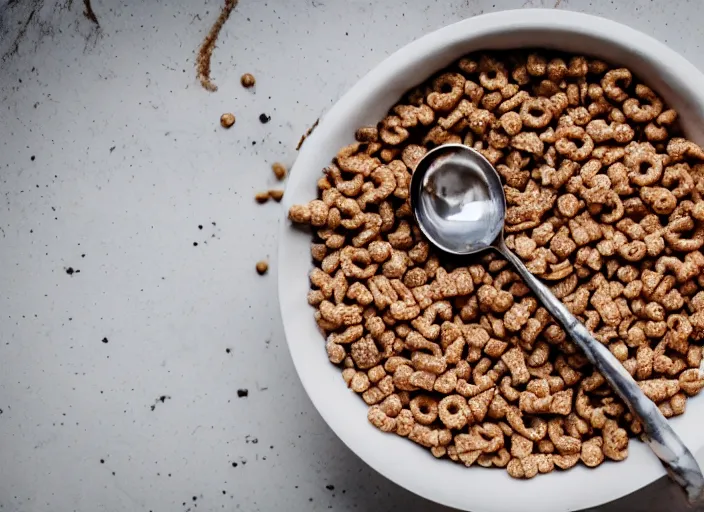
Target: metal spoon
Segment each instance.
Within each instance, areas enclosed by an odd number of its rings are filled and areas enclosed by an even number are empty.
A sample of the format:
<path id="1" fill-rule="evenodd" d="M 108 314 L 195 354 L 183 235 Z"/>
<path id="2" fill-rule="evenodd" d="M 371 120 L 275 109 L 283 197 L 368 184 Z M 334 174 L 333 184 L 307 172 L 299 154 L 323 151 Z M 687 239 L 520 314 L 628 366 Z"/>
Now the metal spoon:
<path id="1" fill-rule="evenodd" d="M 456 255 L 467 255 L 493 248 L 511 263 L 552 316 L 556 319 L 639 420 L 643 426 L 645 440 L 676 482 L 684 488 L 692 502 L 700 497 L 704 488 L 704 477 L 694 457 L 671 427 L 656 405 L 647 397 L 615 356 L 601 343 L 594 339 L 585 326 L 579 322 L 545 285 L 530 272 L 516 255 L 506 247 L 503 236 L 506 202 L 500 178 L 492 164 L 476 151 L 461 144 L 447 144 L 431 150 L 420 160 L 412 177 L 410 189 L 412 208 L 419 227 L 429 241 L 444 251 Z"/>

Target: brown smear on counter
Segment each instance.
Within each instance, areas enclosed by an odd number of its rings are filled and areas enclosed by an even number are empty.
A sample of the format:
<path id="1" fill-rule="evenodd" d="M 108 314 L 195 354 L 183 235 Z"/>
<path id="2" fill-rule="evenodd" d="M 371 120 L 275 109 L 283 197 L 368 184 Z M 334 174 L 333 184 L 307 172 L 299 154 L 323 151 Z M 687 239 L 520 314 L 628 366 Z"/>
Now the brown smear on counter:
<path id="1" fill-rule="evenodd" d="M 197 77 L 203 87 L 207 90 L 213 92 L 217 90 L 217 86 L 211 81 L 210 74 L 211 58 L 220 30 L 229 17 L 232 11 L 238 3 L 238 0 L 225 0 L 223 8 L 220 14 L 208 33 L 200 47 L 196 61 Z"/>
<path id="2" fill-rule="evenodd" d="M 91 21 L 98 27 L 100 27 L 100 24 L 91 4 L 91 0 L 84 0 L 84 16 Z"/>
<path id="3" fill-rule="evenodd" d="M 308 136 L 310 136 L 319 123 L 320 119 L 319 117 L 315 122 L 301 137 L 296 147 L 296 151 L 298 151 Z"/>

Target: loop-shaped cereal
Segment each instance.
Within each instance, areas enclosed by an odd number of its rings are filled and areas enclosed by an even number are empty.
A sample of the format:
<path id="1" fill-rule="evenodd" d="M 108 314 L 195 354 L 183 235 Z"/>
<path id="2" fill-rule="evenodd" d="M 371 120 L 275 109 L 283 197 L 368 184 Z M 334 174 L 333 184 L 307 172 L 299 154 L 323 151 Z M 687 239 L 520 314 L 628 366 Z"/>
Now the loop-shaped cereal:
<path id="1" fill-rule="evenodd" d="M 438 418 L 438 403 L 436 399 L 428 395 L 419 395 L 412 399 L 411 400 L 409 406 L 414 419 L 418 423 L 422 425 L 430 425 Z"/>
<path id="2" fill-rule="evenodd" d="M 699 160 L 704 161 L 704 149 L 695 143 L 682 138 L 674 137 L 668 143 L 667 148 L 667 152 L 673 162 L 677 162 L 680 161 L 686 157 Z"/>
<path id="3" fill-rule="evenodd" d="M 370 188 L 362 193 L 357 200 L 360 208 L 365 209 L 369 203 L 378 204 L 392 194 L 396 188 L 396 180 L 393 172 L 387 166 L 380 166 L 373 171 L 370 176 L 371 180 L 376 186 Z"/>
<path id="4" fill-rule="evenodd" d="M 630 86 L 632 78 L 631 72 L 625 68 L 619 68 L 608 71 L 601 80 L 601 87 L 608 98 L 616 102 L 621 103 L 628 99 L 628 94 L 622 89 Z"/>
<path id="5" fill-rule="evenodd" d="M 655 119 L 662 112 L 663 106 L 662 100 L 648 87 L 642 84 L 638 84 L 635 89 L 636 96 L 647 104 L 642 104 L 637 98 L 630 98 L 625 100 L 622 105 L 623 111 L 627 118 L 639 123 L 646 123 Z"/>
<path id="6" fill-rule="evenodd" d="M 551 122 L 553 115 L 553 105 L 550 99 L 542 97 L 528 99 L 522 103 L 520 113 L 521 122 L 525 126 L 531 128 L 540 129 L 545 127 Z"/>
<path id="7" fill-rule="evenodd" d="M 444 397 L 438 404 L 438 412 L 440 420 L 448 429 L 460 430 L 467 424 L 471 417 L 466 399 L 459 394 L 455 394 Z"/>
<path id="8" fill-rule="evenodd" d="M 506 414 L 506 418 L 512 429 L 524 437 L 534 442 L 537 442 L 543 439 L 547 433 L 547 423 L 540 418 L 534 416 L 531 420 L 531 427 L 527 427 L 524 422 L 521 412 L 516 406 L 510 406 Z"/>
<path id="9" fill-rule="evenodd" d="M 364 176 L 361 174 L 354 174 L 351 180 L 345 180 L 339 167 L 333 164 L 326 168 L 324 172 L 331 179 L 332 179 L 335 186 L 342 194 L 348 197 L 357 197 L 361 192 L 364 181 Z"/>
<path id="10" fill-rule="evenodd" d="M 487 90 L 494 91 L 504 88 L 508 83 L 508 76 L 506 68 L 503 63 L 485 55 L 480 59 L 479 68 L 480 72 L 479 77 L 480 84 Z"/>
<path id="11" fill-rule="evenodd" d="M 336 156 L 335 161 L 342 171 L 368 176 L 374 170 L 381 164 L 378 159 L 360 151 L 361 144 L 357 142 L 340 150 Z"/>
<path id="12" fill-rule="evenodd" d="M 553 418 L 548 423 L 548 436 L 559 453 L 563 455 L 575 454 L 579 454 L 581 450 L 581 439 L 566 435 L 563 427 L 564 423 L 564 418 Z"/>
<path id="13" fill-rule="evenodd" d="M 626 150 L 626 154 L 624 158 L 624 164 L 629 168 L 629 178 L 632 184 L 641 187 L 654 185 L 661 179 L 663 172 L 663 162 L 661 157 L 657 154 L 652 146 L 647 143 L 642 144 L 630 143 Z"/>
<path id="14" fill-rule="evenodd" d="M 704 244 L 704 224 L 700 222 L 696 222 L 688 216 L 672 220 L 670 222 L 664 231 L 663 237 L 670 249 L 679 252 L 690 252 L 700 250 Z M 690 232 L 691 234 L 688 239 L 684 234 Z"/>
<path id="15" fill-rule="evenodd" d="M 587 132 L 583 128 L 576 126 L 570 127 L 562 127 L 557 130 L 558 139 L 555 144 L 556 150 L 562 155 L 574 161 L 581 161 L 587 159 L 591 154 L 594 148 L 594 142 Z"/>
<path id="16" fill-rule="evenodd" d="M 694 191 L 694 181 L 690 173 L 691 167 L 685 163 L 678 163 L 674 165 L 666 167 L 662 179 L 662 185 L 668 188 L 677 199 L 681 199 Z M 675 183 L 678 187 L 671 188 Z"/>
<path id="17" fill-rule="evenodd" d="M 402 124 L 401 118 L 397 116 L 388 116 L 380 123 L 378 128 L 380 137 L 383 142 L 391 146 L 397 146 L 409 138 L 409 132 Z"/>
<path id="18" fill-rule="evenodd" d="M 641 188 L 639 194 L 644 203 L 648 205 L 657 215 L 668 215 L 674 211 L 677 204 L 677 199 L 674 194 L 664 187 L 650 187 L 646 186 Z"/>
<path id="19" fill-rule="evenodd" d="M 460 73 L 444 73 L 435 79 L 432 85 L 433 91 L 427 97 L 427 103 L 433 110 L 443 112 L 450 111 L 455 107 L 462 97 L 464 90 L 465 79 Z"/>

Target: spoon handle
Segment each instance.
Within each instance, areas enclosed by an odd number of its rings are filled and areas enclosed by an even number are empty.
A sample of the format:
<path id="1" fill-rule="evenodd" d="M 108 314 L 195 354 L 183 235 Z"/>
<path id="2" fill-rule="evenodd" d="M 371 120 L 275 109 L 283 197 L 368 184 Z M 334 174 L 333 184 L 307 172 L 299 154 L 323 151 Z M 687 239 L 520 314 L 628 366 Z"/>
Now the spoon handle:
<path id="1" fill-rule="evenodd" d="M 648 399 L 635 381 L 618 360 L 605 346 L 594 338 L 583 324 L 579 322 L 542 282 L 531 273 L 514 253 L 508 249 L 501 237 L 495 247 L 516 269 L 544 306 L 583 351 L 590 362 L 595 366 L 642 424 L 646 441 L 656 455 L 663 463 L 674 480 L 687 491 L 690 502 L 694 502 L 701 496 L 704 489 L 704 477 L 694 457 L 653 402 Z"/>

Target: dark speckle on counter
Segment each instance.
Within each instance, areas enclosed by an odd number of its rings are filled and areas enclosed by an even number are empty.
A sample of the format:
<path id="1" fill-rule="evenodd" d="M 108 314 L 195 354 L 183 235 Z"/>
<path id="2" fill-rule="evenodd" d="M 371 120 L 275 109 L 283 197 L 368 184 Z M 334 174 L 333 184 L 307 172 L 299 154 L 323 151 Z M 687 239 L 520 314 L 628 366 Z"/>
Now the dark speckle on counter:
<path id="1" fill-rule="evenodd" d="M 150 407 L 151 411 L 154 411 L 159 403 L 165 403 L 166 401 L 171 399 L 171 396 L 167 395 L 160 395 L 154 402 Z"/>

